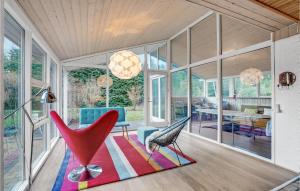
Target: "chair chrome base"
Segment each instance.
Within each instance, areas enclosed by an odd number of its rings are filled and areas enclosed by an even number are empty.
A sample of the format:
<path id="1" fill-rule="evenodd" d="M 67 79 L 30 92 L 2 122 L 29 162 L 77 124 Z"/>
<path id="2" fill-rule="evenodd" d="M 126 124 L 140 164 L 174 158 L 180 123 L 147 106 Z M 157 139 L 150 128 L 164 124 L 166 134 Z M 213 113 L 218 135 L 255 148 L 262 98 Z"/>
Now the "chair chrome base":
<path id="1" fill-rule="evenodd" d="M 73 182 L 87 181 L 88 180 L 95 178 L 101 174 L 103 170 L 102 169 L 100 166 L 94 165 L 89 165 L 85 166 L 80 166 L 72 170 L 68 175 L 68 179 Z"/>

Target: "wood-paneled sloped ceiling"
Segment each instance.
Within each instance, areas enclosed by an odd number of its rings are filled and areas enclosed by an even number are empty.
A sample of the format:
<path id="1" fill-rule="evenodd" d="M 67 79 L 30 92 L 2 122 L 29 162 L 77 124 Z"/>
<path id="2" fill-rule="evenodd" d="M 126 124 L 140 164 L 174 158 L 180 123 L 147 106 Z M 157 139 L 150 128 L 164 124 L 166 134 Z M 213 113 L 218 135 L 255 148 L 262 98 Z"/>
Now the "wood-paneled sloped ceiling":
<path id="1" fill-rule="evenodd" d="M 298 21 L 294 17 L 272 8 L 254 0 L 16 0 L 35 25 L 56 54 L 61 60 L 87 55 L 99 52 L 128 47 L 146 43 L 164 40 L 169 38 L 191 23 L 211 10 L 214 10 L 253 24 L 269 31 L 276 31 L 288 26 Z"/>
<path id="2" fill-rule="evenodd" d="M 61 60 L 67 59 L 104 51 L 128 47 L 150 42 L 158 41 L 167 39 L 210 10 L 208 8 L 196 6 L 183 0 L 16 0 L 25 11 L 35 25 Z"/>

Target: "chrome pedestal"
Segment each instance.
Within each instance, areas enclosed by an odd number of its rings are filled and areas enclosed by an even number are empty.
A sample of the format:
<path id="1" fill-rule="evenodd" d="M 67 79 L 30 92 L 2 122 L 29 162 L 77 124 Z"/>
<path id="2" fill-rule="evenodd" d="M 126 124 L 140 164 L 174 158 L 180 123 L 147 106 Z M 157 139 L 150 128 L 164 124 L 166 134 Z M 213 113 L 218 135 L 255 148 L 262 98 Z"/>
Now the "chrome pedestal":
<path id="1" fill-rule="evenodd" d="M 101 174 L 103 170 L 102 169 L 100 166 L 94 165 L 88 165 L 86 166 L 80 166 L 72 170 L 68 175 L 68 179 L 73 182 L 86 181 L 95 178 Z"/>

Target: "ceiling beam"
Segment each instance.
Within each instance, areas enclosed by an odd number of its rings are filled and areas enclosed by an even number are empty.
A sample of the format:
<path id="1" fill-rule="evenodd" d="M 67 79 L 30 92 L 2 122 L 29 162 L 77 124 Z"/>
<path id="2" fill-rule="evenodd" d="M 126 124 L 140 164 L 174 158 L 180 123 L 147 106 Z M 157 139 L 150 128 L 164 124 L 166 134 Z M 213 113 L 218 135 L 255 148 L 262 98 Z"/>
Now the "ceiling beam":
<path id="1" fill-rule="evenodd" d="M 206 7 L 213 10 L 241 20 L 252 24 L 270 31 L 276 31 L 287 26 L 297 22 L 297 20 L 289 16 L 279 12 L 273 9 L 262 6 L 257 3 L 255 3 L 251 0 L 185 0 L 188 2 L 202 6 Z"/>

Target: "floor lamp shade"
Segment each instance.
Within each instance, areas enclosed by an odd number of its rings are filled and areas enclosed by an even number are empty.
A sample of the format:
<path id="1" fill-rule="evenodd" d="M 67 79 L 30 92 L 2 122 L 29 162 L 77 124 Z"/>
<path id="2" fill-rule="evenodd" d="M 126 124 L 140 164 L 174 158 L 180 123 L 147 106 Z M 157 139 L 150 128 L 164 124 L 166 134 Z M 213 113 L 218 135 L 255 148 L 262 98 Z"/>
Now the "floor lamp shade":
<path id="1" fill-rule="evenodd" d="M 42 93 L 41 100 L 40 99 L 41 103 L 52 103 L 56 102 L 56 97 L 53 92 L 52 92 L 50 87 L 49 87 Z"/>

